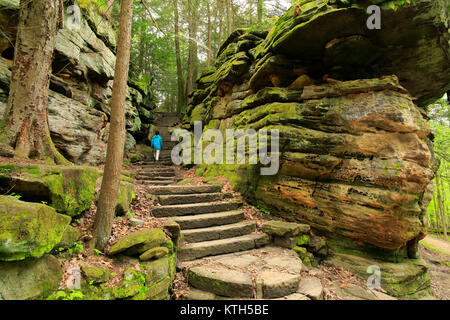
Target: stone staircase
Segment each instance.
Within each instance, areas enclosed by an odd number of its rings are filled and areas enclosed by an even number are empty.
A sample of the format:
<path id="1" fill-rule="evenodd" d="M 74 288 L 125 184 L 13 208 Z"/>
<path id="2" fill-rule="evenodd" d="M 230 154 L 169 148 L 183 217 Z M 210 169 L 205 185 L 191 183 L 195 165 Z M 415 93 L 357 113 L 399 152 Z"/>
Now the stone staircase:
<path id="1" fill-rule="evenodd" d="M 258 248 L 268 243 L 269 238 L 266 234 L 256 233 L 256 223 L 245 221 L 244 212 L 240 209 L 241 203 L 235 199 L 230 199 L 229 195 L 221 192 L 221 187 L 216 185 L 202 185 L 198 186 L 184 185 L 172 185 L 162 187 L 154 186 L 148 188 L 149 193 L 157 196 L 160 205 L 151 210 L 154 217 L 167 219 L 176 222 L 180 225 L 183 241 L 178 252 L 178 262 L 190 261 L 206 257 Z"/>
<path id="2" fill-rule="evenodd" d="M 187 277 L 191 290 L 185 299 L 246 298 L 277 298 L 286 297 L 290 299 L 308 299 L 305 295 L 296 293 L 299 285 L 302 262 L 293 251 L 274 247 L 264 247 L 272 242 L 270 236 L 264 233 L 257 232 L 256 223 L 245 219 L 241 201 L 222 191 L 222 187 L 218 185 L 177 185 L 176 169 L 170 162 L 170 149 L 175 145 L 170 143 L 169 128 L 179 120 L 172 114 L 161 114 L 156 124 L 164 141 L 164 148 L 160 162 L 154 163 L 152 159 L 145 160 L 137 176 L 138 183 L 148 184 L 147 192 L 157 197 L 158 205 L 150 212 L 154 217 L 179 223 L 182 235 L 177 254 L 177 268 L 182 270 Z"/>

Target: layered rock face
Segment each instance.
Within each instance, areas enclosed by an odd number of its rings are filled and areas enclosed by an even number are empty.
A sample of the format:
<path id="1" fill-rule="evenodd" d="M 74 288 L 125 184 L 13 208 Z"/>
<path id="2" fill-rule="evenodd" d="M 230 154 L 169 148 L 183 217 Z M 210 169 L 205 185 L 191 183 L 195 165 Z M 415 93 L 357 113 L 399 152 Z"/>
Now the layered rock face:
<path id="1" fill-rule="evenodd" d="M 69 160 L 75 163 L 97 165 L 104 162 L 109 128 L 109 102 L 111 98 L 115 63 L 116 35 L 109 22 L 98 10 L 97 6 L 89 1 L 65 1 L 65 28 L 58 31 L 52 70 L 48 112 L 49 126 L 52 138 L 59 151 Z M 19 0 L 0 0 L 0 22 L 2 32 L 0 36 L 0 118 L 6 108 L 11 70 L 14 54 L 14 46 L 19 5 Z M 127 146 L 133 148 L 136 141 L 144 138 L 152 118 L 151 113 L 155 106 L 151 92 L 130 82 L 127 93 L 126 108 Z M 81 8 L 79 23 L 77 19 L 71 5 L 77 5 Z"/>
<path id="2" fill-rule="evenodd" d="M 333 249 L 396 262 L 417 256 L 417 243 L 425 234 L 423 218 L 431 198 L 433 172 L 436 168 L 425 111 L 425 107 L 450 89 L 450 61 L 448 1 L 422 0 L 403 5 L 395 11 L 382 1 L 303 0 L 298 2 L 271 26 L 265 25 L 236 30 L 224 44 L 219 52 L 216 65 L 204 72 L 198 81 L 199 89 L 191 93 L 191 102 L 184 120 L 184 128 L 192 129 L 194 121 L 203 121 L 205 128 L 225 129 L 275 129 L 280 131 L 280 170 L 276 176 L 261 176 L 256 165 L 228 165 L 202 166 L 200 174 L 223 174 L 230 178 L 234 185 L 254 203 L 288 219 L 308 224 L 328 238 L 329 244 Z M 366 24 L 369 15 L 365 12 L 369 4 L 378 4 L 381 8 L 381 30 L 369 30 Z"/>

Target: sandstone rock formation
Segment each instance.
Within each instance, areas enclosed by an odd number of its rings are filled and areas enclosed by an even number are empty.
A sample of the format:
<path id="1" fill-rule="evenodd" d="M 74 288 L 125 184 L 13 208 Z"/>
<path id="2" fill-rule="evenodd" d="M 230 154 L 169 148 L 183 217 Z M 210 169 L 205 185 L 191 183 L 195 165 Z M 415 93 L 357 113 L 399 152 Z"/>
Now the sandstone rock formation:
<path id="1" fill-rule="evenodd" d="M 197 173 L 207 175 L 223 174 L 230 178 L 235 187 L 254 203 L 290 220 L 306 223 L 326 236 L 332 249 L 398 262 L 404 258 L 416 258 L 418 241 L 424 237 L 425 229 L 423 218 L 431 197 L 431 184 L 437 165 L 433 155 L 431 138 L 425 111 L 427 105 L 443 95 L 450 87 L 450 42 L 448 1 L 420 0 L 405 4 L 395 11 L 381 1 L 301 0 L 276 21 L 247 29 L 238 29 L 232 34 L 219 51 L 215 66 L 205 71 L 198 80 L 198 90 L 191 93 L 189 107 L 183 122 L 183 128 L 192 129 L 194 121 L 203 121 L 205 128 L 219 129 L 223 132 L 227 129 L 277 129 L 280 133 L 280 170 L 276 176 L 260 176 L 256 165 L 218 165 L 201 167 Z M 368 5 L 376 3 L 382 7 L 382 30 L 369 30 L 366 25 Z"/>
<path id="2" fill-rule="evenodd" d="M 104 162 L 109 128 L 109 102 L 111 98 L 114 73 L 115 59 L 116 35 L 110 24 L 91 1 L 65 1 L 66 27 L 58 32 L 52 68 L 53 72 L 51 79 L 48 115 L 51 136 L 58 150 L 69 160 L 77 164 L 86 164 L 97 165 Z M 8 96 L 12 61 L 14 56 L 14 47 L 19 1 L 5 1 L 0 1 L 0 27 L 2 31 L 0 35 L 0 119 L 5 111 Z M 146 135 L 152 118 L 151 112 L 155 106 L 151 92 L 142 88 L 137 84 L 130 83 L 127 94 L 126 108 L 128 148 L 134 147 L 135 143 Z M 66 9 L 73 4 L 78 4 L 81 8 L 81 16 L 79 28 L 71 28 L 67 22 L 70 16 Z"/>

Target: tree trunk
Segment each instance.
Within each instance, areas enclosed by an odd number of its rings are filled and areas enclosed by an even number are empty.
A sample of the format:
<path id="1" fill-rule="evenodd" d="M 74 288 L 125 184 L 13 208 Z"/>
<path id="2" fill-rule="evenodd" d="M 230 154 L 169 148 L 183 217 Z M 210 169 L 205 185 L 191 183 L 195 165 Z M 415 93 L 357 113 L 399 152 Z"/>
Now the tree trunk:
<path id="1" fill-rule="evenodd" d="M 208 32 L 207 45 L 208 49 L 207 60 L 207 65 L 208 67 L 211 66 L 212 60 L 212 26 L 211 9 L 211 5 L 208 0 L 207 5 L 208 25 Z"/>
<path id="2" fill-rule="evenodd" d="M 196 81 L 198 71 L 196 33 L 198 24 L 197 17 L 198 0 L 188 0 L 188 6 L 189 38 L 189 47 L 187 67 L 188 69 L 187 73 L 186 86 L 186 99 L 190 92 L 195 89 L 195 79 Z"/>
<path id="3" fill-rule="evenodd" d="M 18 29 L 15 48 L 14 64 L 12 70 L 10 89 L 7 108 L 4 114 L 4 118 L 0 126 L 0 140 L 4 143 L 15 149 L 15 156 L 19 158 L 43 160 L 54 163 L 63 164 L 69 163 L 56 149 L 51 139 L 48 124 L 47 112 L 48 106 L 49 82 L 57 32 L 58 20 L 60 16 L 60 2 L 52 0 L 33 1 L 21 0 L 20 7 Z"/>
<path id="4" fill-rule="evenodd" d="M 108 0 L 107 3 L 106 7 L 105 14 L 109 20 L 111 17 L 114 6 L 115 0 Z"/>
<path id="5" fill-rule="evenodd" d="M 177 66 L 177 83 L 178 87 L 177 108 L 177 114 L 181 114 L 184 105 L 186 100 L 184 92 L 183 77 L 182 65 L 181 60 L 180 44 L 179 35 L 179 17 L 178 0 L 173 0 L 174 9 L 175 37 L 176 64 Z"/>
<path id="6" fill-rule="evenodd" d="M 219 22 L 219 30 L 218 39 L 217 52 L 218 52 L 222 44 L 223 26 L 223 17 L 224 16 L 220 15 Z M 218 2 L 218 6 L 223 2 L 219 0 Z"/>
<path id="7" fill-rule="evenodd" d="M 232 32 L 233 25 L 232 12 L 232 0 L 225 0 L 226 2 L 226 13 L 227 17 L 228 31 L 228 36 L 230 36 Z"/>
<path id="8" fill-rule="evenodd" d="M 258 0 L 257 5 L 258 22 L 258 23 L 262 23 L 263 19 L 263 13 L 264 5 L 264 1 L 262 0 Z"/>
<path id="9" fill-rule="evenodd" d="M 125 140 L 125 105 L 130 57 L 131 35 L 133 0 L 122 0 L 121 6 L 119 31 L 117 57 L 116 61 L 111 103 L 111 117 L 106 160 L 96 216 L 94 223 L 94 236 L 92 245 L 103 252 L 110 238 L 120 183 L 120 177 L 123 160 Z"/>
<path id="10" fill-rule="evenodd" d="M 436 232 L 439 234 L 440 234 L 439 220 L 439 216 L 438 211 L 439 213 L 437 202 L 437 196 L 436 193 L 433 197 L 434 209 L 434 215 Z M 437 186 L 434 187 L 437 188 Z M 436 192 L 437 194 L 437 191 Z"/>
<path id="11" fill-rule="evenodd" d="M 440 189 L 441 185 L 439 175 L 436 175 L 437 196 L 437 197 L 442 226 L 443 231 L 444 239 L 447 240 L 447 232 L 445 215 L 444 208 L 441 195 L 441 191 Z"/>

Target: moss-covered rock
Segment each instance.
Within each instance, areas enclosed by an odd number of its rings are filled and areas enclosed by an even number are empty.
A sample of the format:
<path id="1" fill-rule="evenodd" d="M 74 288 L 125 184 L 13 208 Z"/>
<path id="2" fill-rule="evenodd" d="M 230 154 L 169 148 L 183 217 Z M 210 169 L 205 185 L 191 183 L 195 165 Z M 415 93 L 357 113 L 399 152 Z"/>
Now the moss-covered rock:
<path id="1" fill-rule="evenodd" d="M 7 173 L 0 175 L 0 189 L 5 190 L 21 195 L 23 200 L 39 202 L 44 201 L 59 212 L 73 217 L 78 215 L 90 208 L 93 200 L 96 181 L 100 174 L 96 168 L 84 167 L 66 167 L 39 165 L 17 164 L 1 163 L 0 170 Z"/>
<path id="2" fill-rule="evenodd" d="M 122 284 L 118 286 L 113 288 L 113 294 L 116 299 L 128 299 L 133 297 L 146 290 L 144 285 L 146 276 L 142 272 L 129 268 L 124 273 L 123 280 Z"/>
<path id="3" fill-rule="evenodd" d="M 109 251 L 109 255 L 115 255 L 124 252 L 128 255 L 137 255 L 141 254 L 146 251 L 156 247 L 162 246 L 169 246 L 170 240 L 167 239 L 164 233 L 161 229 L 144 229 L 132 233 L 119 239 L 116 243 L 112 245 Z"/>
<path id="4" fill-rule="evenodd" d="M 84 277 L 89 284 L 97 284 L 107 282 L 110 278 L 110 271 L 108 267 L 106 266 L 99 267 L 86 264 L 82 264 L 81 266 L 81 270 Z"/>
<path id="5" fill-rule="evenodd" d="M 169 253 L 169 249 L 166 247 L 157 247 L 148 250 L 139 256 L 139 258 L 141 261 L 145 261 L 149 260 L 158 259 L 168 254 Z"/>
<path id="6" fill-rule="evenodd" d="M 391 295 L 397 297 L 403 297 L 415 299 L 431 296 L 430 281 L 428 271 L 428 267 L 423 259 L 416 259 L 406 260 L 401 263 L 393 263 L 350 255 L 344 254 L 335 254 L 327 259 L 326 263 L 333 266 L 343 267 L 360 276 L 363 280 L 367 280 L 373 273 L 368 273 L 368 266 L 379 266 L 381 273 L 381 287 Z"/>
<path id="7" fill-rule="evenodd" d="M 117 202 L 115 209 L 115 212 L 116 216 L 122 216 L 128 213 L 131 204 L 135 198 L 136 194 L 135 196 L 134 185 L 131 183 L 121 181 L 120 184 Z"/>
<path id="8" fill-rule="evenodd" d="M 46 297 L 52 292 L 57 289 L 62 279 L 63 272 L 59 262 L 55 257 L 48 255 L 38 259 L 31 258 L 23 261 L 5 262 L 0 262 L 0 299 L 9 300 L 22 300 L 41 299 Z"/>
<path id="9" fill-rule="evenodd" d="M 29 257 L 37 258 L 51 251 L 56 244 L 59 243 L 70 221 L 69 217 L 59 214 L 52 208 L 42 204 L 28 203 L 9 196 L 0 196 L 0 260 L 5 261 L 22 260 Z"/>
<path id="10" fill-rule="evenodd" d="M 53 251 L 57 252 L 66 249 L 72 248 L 80 238 L 81 234 L 81 232 L 77 229 L 69 225 L 66 229 L 59 243 L 58 243 L 54 246 Z"/>
<path id="11" fill-rule="evenodd" d="M 296 236 L 300 234 L 309 233 L 310 229 L 309 225 L 302 225 L 302 224 L 273 220 L 275 221 L 268 221 L 263 224 L 263 231 L 268 234 L 274 236 L 283 237 Z"/>
<path id="12" fill-rule="evenodd" d="M 164 228 L 168 231 L 172 242 L 173 242 L 174 247 L 175 251 L 179 246 L 183 236 L 182 237 L 181 229 L 180 225 L 176 222 L 169 219 L 164 224 Z"/>
<path id="13" fill-rule="evenodd" d="M 297 237 L 297 240 L 296 245 L 299 246 L 305 246 L 309 245 L 310 241 L 310 236 L 306 234 L 304 234 Z"/>
<path id="14" fill-rule="evenodd" d="M 162 257 L 162 258 L 155 260 L 141 263 L 141 268 L 145 271 L 147 275 L 146 284 L 147 287 L 151 287 L 164 279 L 171 276 L 169 260 L 169 257 Z"/>

